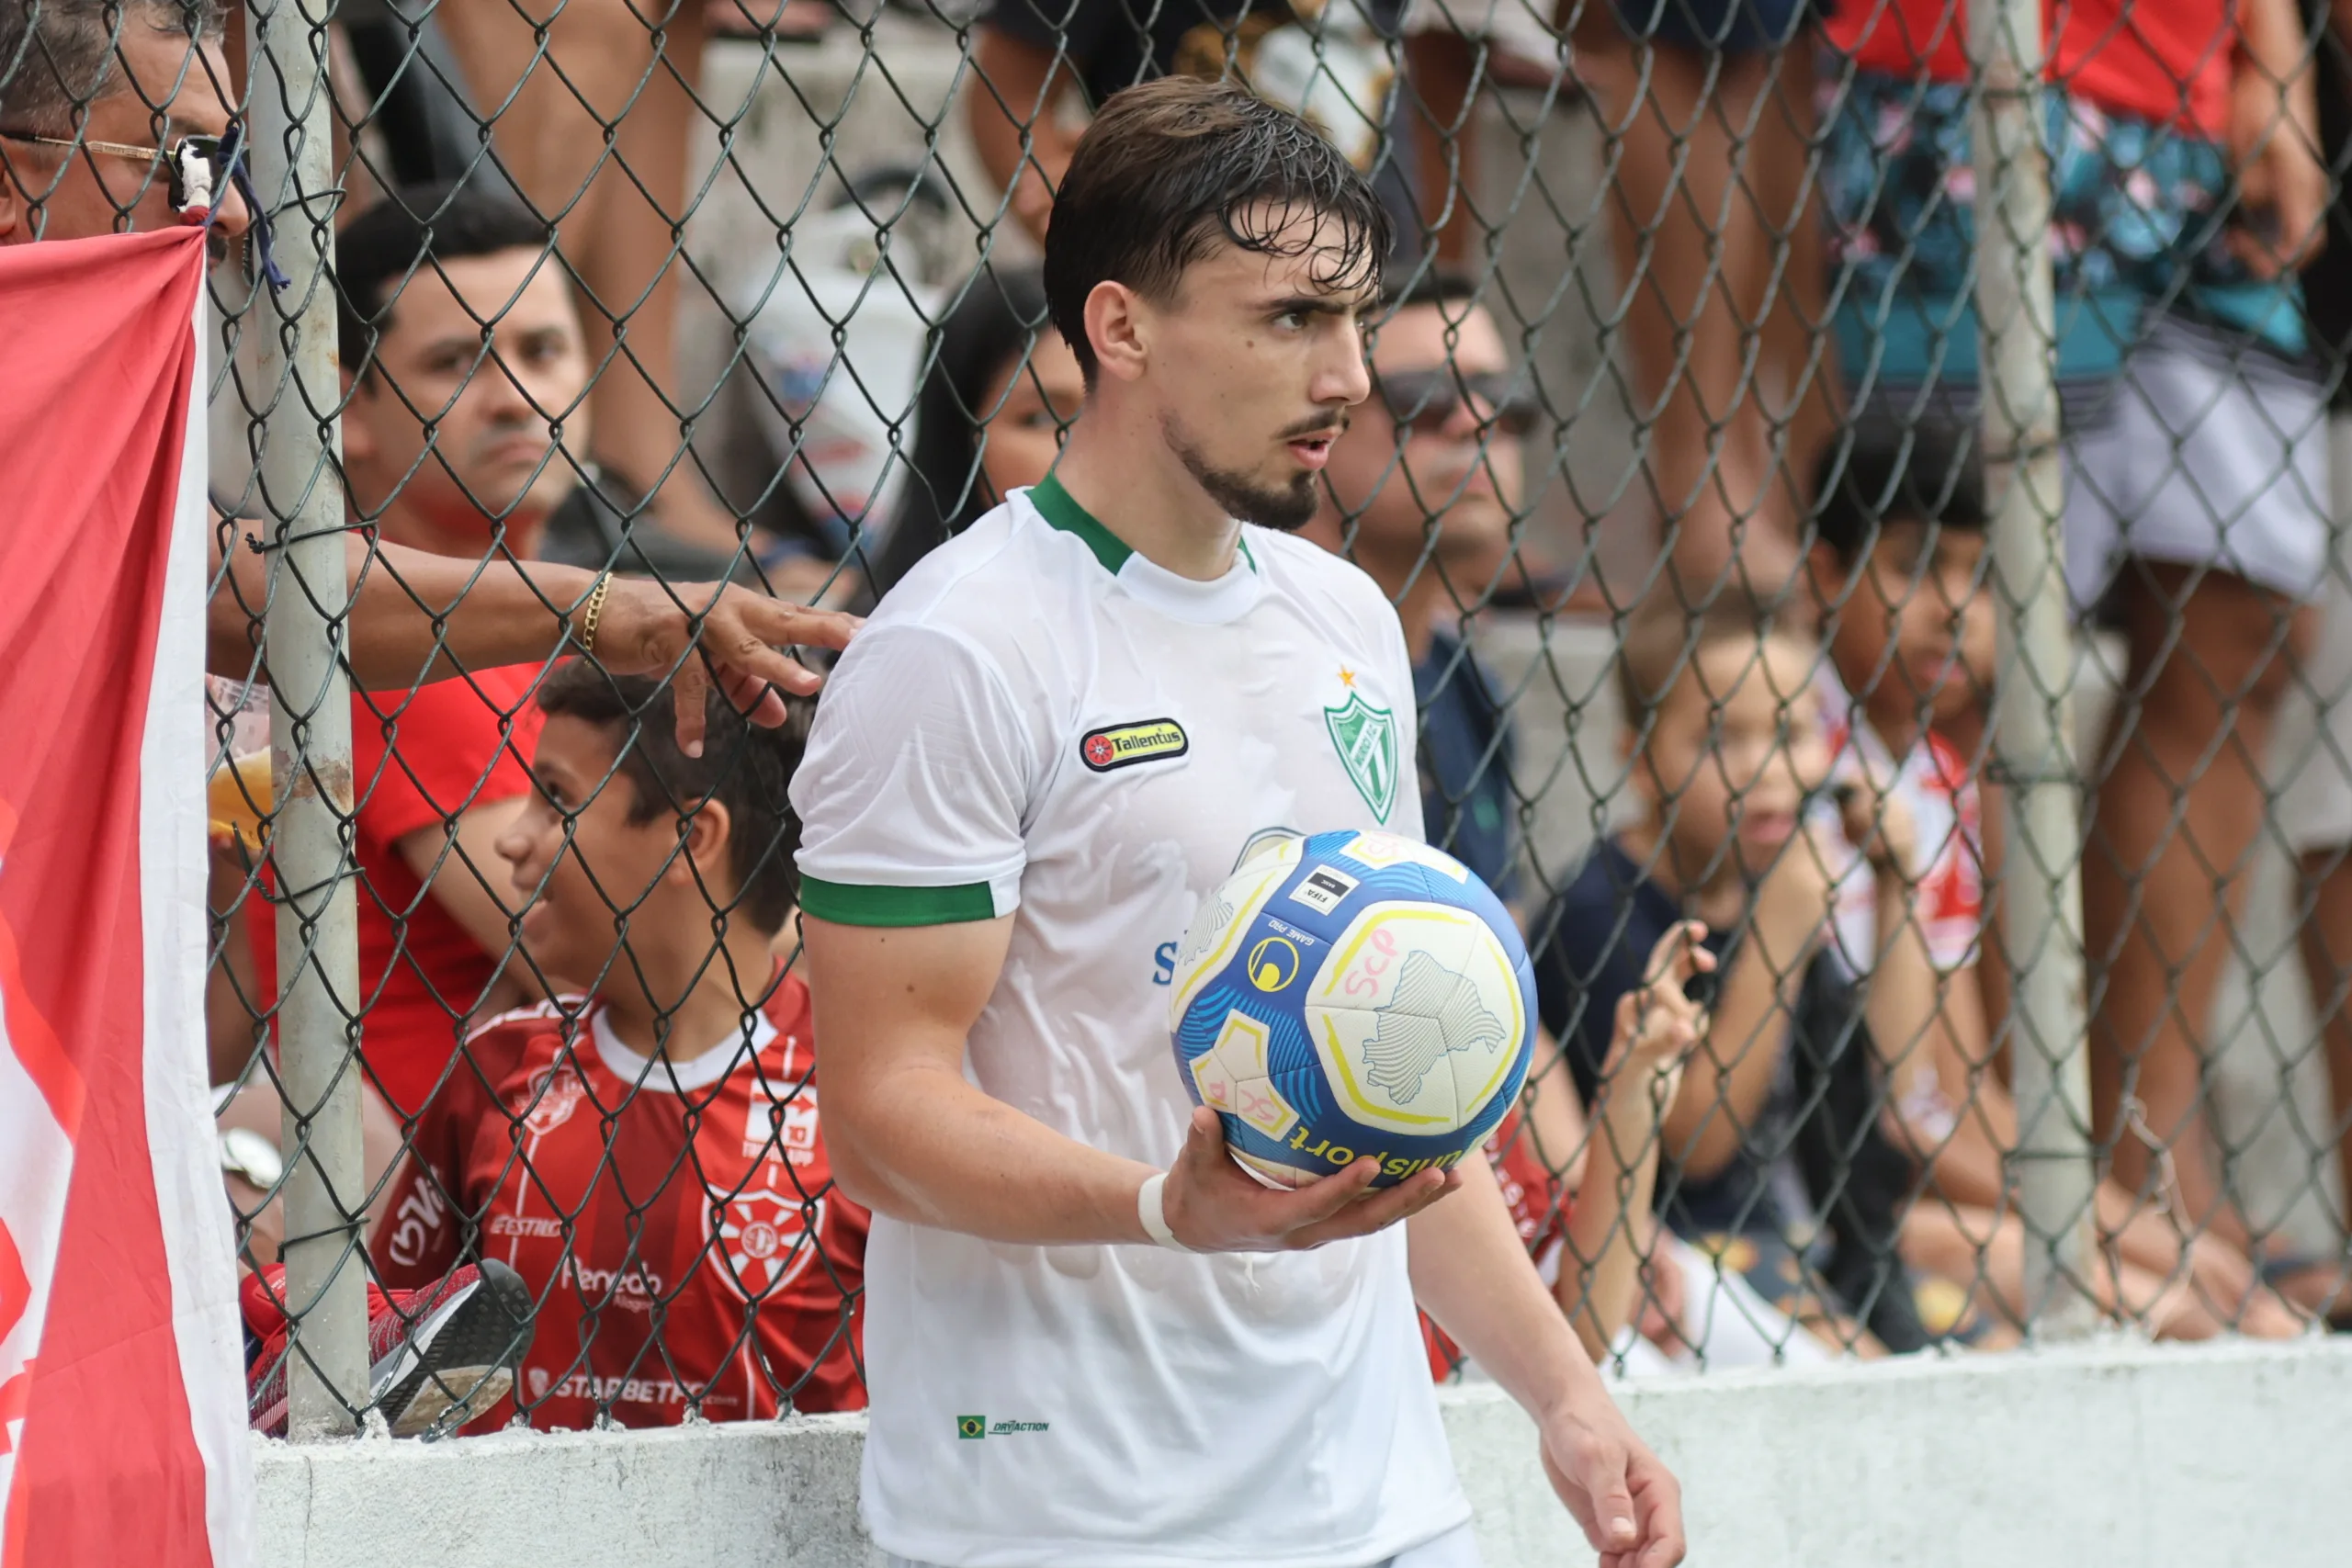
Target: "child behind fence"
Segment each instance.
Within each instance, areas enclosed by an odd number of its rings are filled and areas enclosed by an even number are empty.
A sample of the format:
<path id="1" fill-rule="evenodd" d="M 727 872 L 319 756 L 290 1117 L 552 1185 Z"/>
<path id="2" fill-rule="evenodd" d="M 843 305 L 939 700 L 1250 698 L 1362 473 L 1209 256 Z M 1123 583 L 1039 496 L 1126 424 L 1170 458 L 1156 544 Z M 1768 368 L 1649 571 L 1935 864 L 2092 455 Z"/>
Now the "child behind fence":
<path id="1" fill-rule="evenodd" d="M 1538 981 L 1544 1021 L 1563 1043 L 1585 1099 L 1600 1091 L 1611 1012 L 1658 933 L 1686 917 L 1704 921 L 1720 964 L 1708 998 L 1712 1021 L 1663 1119 L 1658 1210 L 1670 1229 L 1711 1256 L 1718 1279 L 1740 1278 L 1772 1303 L 1845 1343 L 1910 1349 L 1928 1338 L 1894 1250 L 1894 1214 L 1910 1173 L 1873 1124 L 1878 1088 L 1851 988 L 1820 963 L 1842 851 L 1818 810 L 1829 767 L 1814 675 L 1820 646 L 1802 615 L 1729 589 L 1692 615 L 1663 593 L 1636 612 L 1623 637 L 1618 675 L 1627 715 L 1625 782 L 1642 815 L 1614 837 L 1602 839 L 1538 925 Z M 1683 1325 L 1695 1341 L 1715 1337 L 1711 1314 L 1740 1311 L 1740 1301 L 1710 1285 Z"/>
<path id="2" fill-rule="evenodd" d="M 863 1406 L 857 1315 L 867 1214 L 835 1190 L 819 1120 L 808 991 L 769 953 L 793 907 L 797 826 L 785 797 L 806 733 L 806 712 L 777 731 L 751 727 L 714 693 L 702 757 L 677 750 L 670 694 L 648 678 L 614 679 L 582 660 L 556 671 L 538 697 L 546 721 L 532 764 L 537 796 L 500 840 L 533 961 L 582 990 L 491 1021 L 468 1039 L 466 1059 L 421 1120 L 372 1252 L 388 1283 L 427 1281 L 467 1256 L 510 1263 L 537 1297 L 537 1331 L 515 1379 L 514 1398 L 474 1424 L 495 1427 L 516 1410 L 538 1428 L 673 1424 Z"/>

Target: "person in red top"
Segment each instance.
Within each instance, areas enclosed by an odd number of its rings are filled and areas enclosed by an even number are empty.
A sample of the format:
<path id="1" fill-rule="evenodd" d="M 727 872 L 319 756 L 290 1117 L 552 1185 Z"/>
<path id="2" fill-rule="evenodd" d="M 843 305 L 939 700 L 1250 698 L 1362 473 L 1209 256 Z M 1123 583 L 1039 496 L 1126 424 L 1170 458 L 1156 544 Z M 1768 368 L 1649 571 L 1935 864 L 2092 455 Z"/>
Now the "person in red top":
<path id="1" fill-rule="evenodd" d="M 559 448 L 552 421 L 562 419 L 574 444 L 591 369 L 567 276 L 549 257 L 546 226 L 512 199 L 469 187 L 402 190 L 356 218 L 337 237 L 343 364 L 352 390 L 344 416 L 344 467 L 354 519 L 372 525 L 382 540 L 455 558 L 534 558 L 548 515 L 580 480 Z M 449 1067 L 469 1021 L 545 991 L 514 942 L 493 843 L 529 794 L 526 757 L 538 722 L 529 695 L 541 664 L 470 669 L 461 677 L 411 688 L 353 693 L 352 726 L 362 1043 L 370 1084 L 401 1120 L 416 1114 Z M 274 954 L 266 940 L 254 945 L 265 970 Z"/>
<path id="2" fill-rule="evenodd" d="M 857 1314 L 867 1213 L 836 1190 L 820 1124 L 808 988 L 777 966 L 769 947 L 792 910 L 797 829 L 784 794 L 805 737 L 805 710 L 782 730 L 754 729 L 719 697 L 708 703 L 707 755 L 690 760 L 675 748 L 670 695 L 649 678 L 609 678 L 580 660 L 551 672 L 537 696 L 545 717 L 533 764 L 538 792 L 498 840 L 532 952 L 557 972 L 598 977 L 592 995 L 565 997 L 490 1021 L 466 1040 L 464 1062 L 425 1108 L 371 1249 L 383 1284 L 422 1287 L 470 1258 L 506 1264 L 537 1301 L 534 1339 L 516 1373 L 514 1396 L 473 1423 L 483 1430 L 520 1414 L 537 1428 L 662 1425 L 864 1406 Z"/>

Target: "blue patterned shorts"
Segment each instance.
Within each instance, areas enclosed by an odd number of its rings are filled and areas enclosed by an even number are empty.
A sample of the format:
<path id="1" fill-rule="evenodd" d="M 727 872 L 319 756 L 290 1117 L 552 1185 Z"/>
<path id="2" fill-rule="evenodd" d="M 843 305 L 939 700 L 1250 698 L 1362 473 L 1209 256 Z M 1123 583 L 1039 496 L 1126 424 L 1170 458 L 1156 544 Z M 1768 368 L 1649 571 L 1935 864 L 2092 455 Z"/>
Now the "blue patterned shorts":
<path id="1" fill-rule="evenodd" d="M 2149 312 L 2170 310 L 2234 332 L 2283 355 L 2301 355 L 2306 347 L 2300 298 L 2294 287 L 2256 280 L 2226 249 L 2225 232 L 2233 200 L 2223 151 L 2217 143 L 2098 109 L 2053 89 L 2044 91 L 2044 140 L 2051 160 L 2059 377 L 2063 382 L 2100 382 L 2114 377 Z M 1848 384 L 1860 389 L 1947 382 L 1972 388 L 1978 377 L 1978 326 L 1971 298 L 1976 260 L 1967 85 L 1913 81 L 1869 70 L 1839 71 L 1824 86 L 1821 178 L 1836 320 Z"/>

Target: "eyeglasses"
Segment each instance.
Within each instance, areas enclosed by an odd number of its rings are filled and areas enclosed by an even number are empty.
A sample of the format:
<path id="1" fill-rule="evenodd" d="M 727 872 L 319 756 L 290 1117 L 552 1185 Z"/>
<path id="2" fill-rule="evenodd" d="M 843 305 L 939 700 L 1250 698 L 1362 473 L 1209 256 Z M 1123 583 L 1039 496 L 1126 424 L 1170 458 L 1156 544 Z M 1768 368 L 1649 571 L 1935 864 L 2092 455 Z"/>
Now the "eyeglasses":
<path id="1" fill-rule="evenodd" d="M 1510 436 L 1524 436 L 1534 428 L 1541 411 L 1531 388 L 1517 377 L 1502 372 L 1463 373 L 1439 367 L 1429 370 L 1377 374 L 1374 384 L 1396 423 L 1419 433 L 1437 433 L 1455 418 L 1465 396 L 1473 400 L 1479 428 L 1492 427 Z"/>
<path id="2" fill-rule="evenodd" d="M 30 144 L 113 156 L 150 164 L 162 158 L 168 176 L 167 196 L 175 214 L 185 220 L 209 220 L 227 189 L 232 186 L 244 197 L 250 231 L 265 276 L 275 288 L 288 288 L 288 279 L 275 258 L 270 224 L 245 167 L 243 123 L 233 120 L 220 136 L 192 135 L 175 139 L 167 149 L 85 139 L 70 140 L 0 130 L 0 137 Z"/>
<path id="3" fill-rule="evenodd" d="M 239 152 L 240 128 L 233 126 L 221 136 L 187 136 L 176 139 L 167 147 L 148 147 L 87 139 L 71 140 L 0 130 L 0 137 L 34 145 L 96 153 L 153 164 L 157 159 L 164 161 L 168 178 L 168 196 L 174 213 L 182 216 L 212 209 L 233 173 Z"/>

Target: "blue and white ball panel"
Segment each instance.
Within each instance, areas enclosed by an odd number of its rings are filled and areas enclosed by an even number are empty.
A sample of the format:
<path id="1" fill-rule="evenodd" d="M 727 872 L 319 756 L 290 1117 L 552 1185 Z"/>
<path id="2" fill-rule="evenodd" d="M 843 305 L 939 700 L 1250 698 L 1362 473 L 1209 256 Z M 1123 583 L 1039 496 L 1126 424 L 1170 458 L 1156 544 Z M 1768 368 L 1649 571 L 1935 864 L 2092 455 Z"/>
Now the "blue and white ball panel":
<path id="1" fill-rule="evenodd" d="M 1508 913 L 1487 887 L 1449 855 L 1394 834 L 1338 832 L 1264 847 L 1205 899 L 1181 948 L 1170 1001 L 1178 1060 L 1193 1097 L 1221 1112 L 1229 1145 L 1247 1169 L 1277 1185 L 1302 1186 L 1369 1154 L 1384 1162 L 1379 1185 L 1391 1185 L 1428 1167 L 1451 1165 L 1484 1140 L 1519 1094 L 1532 1048 L 1534 994 L 1530 963 Z"/>

